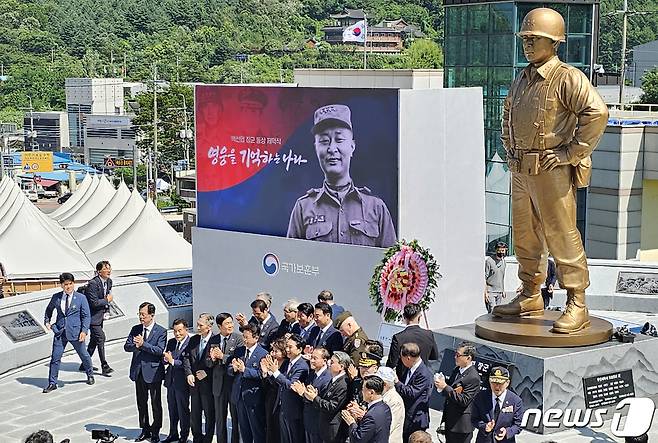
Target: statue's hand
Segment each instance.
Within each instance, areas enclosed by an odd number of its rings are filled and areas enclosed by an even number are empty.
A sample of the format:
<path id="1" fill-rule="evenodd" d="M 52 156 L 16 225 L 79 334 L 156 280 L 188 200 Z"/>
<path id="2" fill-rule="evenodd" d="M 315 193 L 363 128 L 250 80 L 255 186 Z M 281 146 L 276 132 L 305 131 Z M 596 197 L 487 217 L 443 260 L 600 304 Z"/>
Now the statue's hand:
<path id="1" fill-rule="evenodd" d="M 569 162 L 566 149 L 562 148 L 560 148 L 553 150 L 546 150 L 544 156 L 541 161 L 541 166 L 542 170 L 549 171 L 553 169 L 558 166 L 563 165 L 569 164 Z"/>

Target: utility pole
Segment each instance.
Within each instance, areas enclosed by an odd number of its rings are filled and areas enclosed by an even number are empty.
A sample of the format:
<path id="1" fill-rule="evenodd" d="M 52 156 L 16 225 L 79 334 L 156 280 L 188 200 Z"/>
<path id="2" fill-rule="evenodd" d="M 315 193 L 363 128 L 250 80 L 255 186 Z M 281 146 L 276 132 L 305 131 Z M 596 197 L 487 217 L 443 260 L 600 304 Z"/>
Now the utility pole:
<path id="1" fill-rule="evenodd" d="M 622 36 L 622 42 L 621 55 L 620 74 L 619 97 L 620 108 L 623 110 L 624 95 L 625 71 L 626 44 L 627 34 L 628 8 L 628 0 L 623 0 L 623 10 L 619 12 L 623 13 Z"/>
<path id="2" fill-rule="evenodd" d="M 183 137 L 185 152 L 186 168 L 190 170 L 190 159 L 189 144 L 189 140 L 191 137 L 191 132 L 189 129 L 187 113 L 186 101 L 184 93 L 179 95 L 182 97 L 183 103 L 184 129 Z"/>
<path id="3" fill-rule="evenodd" d="M 648 11 L 628 11 L 628 0 L 623 0 L 623 10 L 616 11 L 605 14 L 607 16 L 618 14 L 622 14 L 622 27 L 621 36 L 622 40 L 621 44 L 620 71 L 620 75 L 619 94 L 618 99 L 621 109 L 623 109 L 624 95 L 625 79 L 626 57 L 627 37 L 628 17 L 636 15 L 644 15 L 658 13 L 658 10 Z"/>
<path id="4" fill-rule="evenodd" d="M 157 66 L 158 65 L 154 64 L 154 74 L 153 107 L 154 105 L 153 114 L 154 141 L 153 148 L 153 157 L 152 162 L 153 168 L 152 177 L 154 189 L 153 194 L 153 200 L 157 205 L 157 157 L 158 151 L 157 144 L 158 138 L 157 115 Z"/>
<path id="5" fill-rule="evenodd" d="M 30 130 L 27 135 L 30 140 L 30 150 L 34 151 L 38 150 L 38 146 L 36 142 L 37 133 L 34 129 L 33 112 L 32 97 L 28 95 L 29 103 L 29 108 L 26 109 L 30 111 Z M 25 151 L 25 143 L 23 146 L 23 151 Z M 21 108 L 24 109 L 26 108 Z"/>

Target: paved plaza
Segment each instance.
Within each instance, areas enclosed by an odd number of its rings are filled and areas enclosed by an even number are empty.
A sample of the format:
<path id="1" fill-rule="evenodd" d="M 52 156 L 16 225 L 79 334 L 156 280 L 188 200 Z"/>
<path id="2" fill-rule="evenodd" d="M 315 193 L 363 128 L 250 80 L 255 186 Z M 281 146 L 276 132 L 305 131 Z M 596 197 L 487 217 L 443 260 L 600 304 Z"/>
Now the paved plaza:
<path id="1" fill-rule="evenodd" d="M 86 386 L 84 374 L 77 370 L 80 362 L 76 354 L 71 351 L 63 358 L 59 380 L 59 389 L 49 394 L 42 394 L 42 388 L 47 385 L 48 362 L 44 361 L 0 376 L 0 408 L 3 412 L 0 422 L 0 443 L 22 442 L 29 433 L 39 429 L 46 429 L 52 432 L 56 443 L 67 437 L 73 443 L 91 442 L 90 433 L 92 429 L 107 428 L 119 436 L 117 442 L 133 441 L 139 434 L 135 400 L 134 385 L 128 378 L 128 371 L 131 355 L 123 351 L 122 342 L 114 342 L 107 347 L 108 360 L 116 371 L 111 378 L 96 375 L 96 385 Z M 545 436 L 523 432 L 516 440 L 521 443 L 533 443 L 554 442 L 558 443 L 615 442 L 624 441 L 610 437 L 610 423 L 606 423 L 602 428 L 595 430 L 584 429 L 567 431 Z M 165 388 L 163 387 L 164 422 L 160 438 L 165 438 L 168 429 L 168 423 Z M 438 443 L 434 430 L 441 419 L 440 413 L 431 411 L 431 427 L 433 436 Z M 655 420 L 650 435 L 650 441 L 658 441 L 658 425 Z M 95 355 L 94 364 L 98 366 L 98 357 Z"/>

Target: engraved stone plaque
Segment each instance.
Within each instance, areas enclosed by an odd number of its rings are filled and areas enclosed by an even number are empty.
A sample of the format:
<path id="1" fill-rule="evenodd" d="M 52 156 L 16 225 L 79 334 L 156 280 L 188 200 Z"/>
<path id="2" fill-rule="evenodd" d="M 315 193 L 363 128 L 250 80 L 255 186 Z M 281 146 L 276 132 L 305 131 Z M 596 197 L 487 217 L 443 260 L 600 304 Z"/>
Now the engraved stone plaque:
<path id="1" fill-rule="evenodd" d="M 616 292 L 620 293 L 654 295 L 658 295 L 658 273 L 647 273 L 625 272 L 619 272 L 617 284 Z"/>
<path id="2" fill-rule="evenodd" d="M 29 340 L 46 334 L 43 328 L 28 311 L 21 311 L 19 312 L 0 316 L 0 326 L 14 343 Z"/>
<path id="3" fill-rule="evenodd" d="M 191 306 L 193 298 L 192 288 L 192 284 L 191 280 L 186 282 L 181 282 L 157 285 L 156 287 L 164 302 L 170 307 Z"/>

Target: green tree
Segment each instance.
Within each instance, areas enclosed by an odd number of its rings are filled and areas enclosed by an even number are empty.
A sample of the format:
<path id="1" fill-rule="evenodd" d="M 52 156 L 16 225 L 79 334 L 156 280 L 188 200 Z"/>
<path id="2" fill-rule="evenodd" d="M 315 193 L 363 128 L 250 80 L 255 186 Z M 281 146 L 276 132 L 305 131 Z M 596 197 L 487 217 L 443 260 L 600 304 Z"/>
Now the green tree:
<path id="1" fill-rule="evenodd" d="M 437 69 L 443 67 L 443 56 L 442 51 L 438 44 L 428 39 L 416 39 L 404 53 L 403 56 L 405 67 L 413 69 Z"/>
<path id="2" fill-rule="evenodd" d="M 641 99 L 641 103 L 652 104 L 658 104 L 658 68 L 654 68 L 654 69 L 646 73 L 642 78 L 642 87 L 643 93 Z"/>
<path id="3" fill-rule="evenodd" d="M 117 168 L 113 170 L 115 184 L 118 184 L 120 180 L 123 180 L 128 186 L 132 186 L 133 182 L 133 168 L 129 168 Z M 143 164 L 139 164 L 137 167 L 137 182 L 138 190 L 142 190 L 146 189 L 146 166 Z"/>
<path id="4" fill-rule="evenodd" d="M 194 128 L 193 105 L 193 88 L 172 82 L 167 89 L 158 88 L 157 96 L 158 114 L 158 149 L 157 158 L 159 173 L 170 175 L 171 163 L 185 158 L 188 153 L 192 162 L 194 158 L 193 139 L 186 141 L 179 136 L 184 128 L 185 113 L 187 113 L 188 128 L 193 132 Z M 146 156 L 154 144 L 154 131 L 153 118 L 154 114 L 153 101 L 153 93 L 152 89 L 148 92 L 139 94 L 137 98 L 139 109 L 132 123 L 136 126 L 139 137 L 137 144 L 142 156 Z M 183 110 L 183 95 L 185 99 L 186 110 Z"/>

